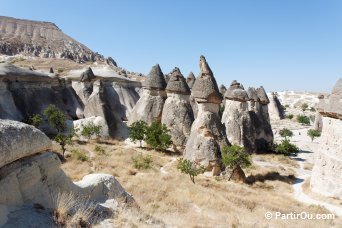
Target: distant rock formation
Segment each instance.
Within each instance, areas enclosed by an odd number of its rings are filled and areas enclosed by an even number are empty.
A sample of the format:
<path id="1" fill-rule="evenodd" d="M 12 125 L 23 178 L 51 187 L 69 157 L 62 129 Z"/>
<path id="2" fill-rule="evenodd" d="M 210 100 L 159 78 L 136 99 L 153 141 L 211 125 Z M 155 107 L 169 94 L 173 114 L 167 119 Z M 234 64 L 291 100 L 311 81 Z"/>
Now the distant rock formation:
<path id="1" fill-rule="evenodd" d="M 227 90 L 227 89 L 222 83 L 219 89 L 222 96 L 224 97 Z"/>
<path id="2" fill-rule="evenodd" d="M 194 117 L 191 105 L 190 104 L 190 96 L 191 92 L 189 87 L 179 69 L 175 68 L 172 73 L 166 88 L 167 96 L 163 109 L 162 116 L 162 123 L 166 125 L 170 131 L 172 138 L 173 145 L 175 150 L 182 151 L 184 150 L 187 140 L 190 135 L 191 130 L 191 126 L 194 120 Z"/>
<path id="3" fill-rule="evenodd" d="M 220 105 L 222 101 L 222 97 L 220 93 L 214 76 L 204 56 L 200 56 L 200 76 L 196 81 L 192 89 L 192 95 L 195 99 L 198 106 L 198 114 L 191 128 L 191 132 L 185 148 L 184 155 L 185 159 L 205 165 L 208 171 L 211 171 L 214 175 L 218 175 L 221 170 L 221 148 L 229 143 L 228 142 L 225 134 L 225 130 L 218 114 Z"/>
<path id="4" fill-rule="evenodd" d="M 86 198 L 97 204 L 102 203 L 110 199 L 131 202 L 135 200 L 124 190 L 120 184 L 113 176 L 106 174 L 91 174 L 84 177 L 82 181 L 74 183 L 69 179 L 60 167 L 61 163 L 57 155 L 52 152 L 52 144 L 48 137 L 40 131 L 32 126 L 14 121 L 0 119 L 0 193 L 0 227 L 11 227 L 17 226 L 22 227 L 54 227 L 51 214 L 56 207 L 54 200 L 58 194 L 67 193 L 72 193 L 80 197 Z M 25 217 L 29 214 L 36 213 L 34 205 L 39 205 L 46 210 L 49 216 L 36 216 L 32 219 Z"/>
<path id="5" fill-rule="evenodd" d="M 49 58 L 61 58 L 73 60 L 77 62 L 98 61 L 104 62 L 105 58 L 101 55 L 90 50 L 89 48 L 73 39 L 62 32 L 55 24 L 48 22 L 43 22 L 28 20 L 17 19 L 9 17 L 0 16 L 0 53 L 7 55 L 15 55 L 20 54 L 38 57 Z"/>
<path id="6" fill-rule="evenodd" d="M 162 118 L 162 112 L 163 108 L 166 98 L 166 91 L 165 93 L 166 83 L 165 78 L 163 73 L 158 64 L 153 66 L 146 80 L 142 84 L 143 91 L 141 92 L 141 96 L 133 109 L 131 114 L 129 118 L 129 124 L 137 121 L 142 120 L 149 124 L 156 121 L 160 123 Z"/>
<path id="7" fill-rule="evenodd" d="M 190 72 L 186 80 L 187 83 L 190 89 L 192 89 L 193 86 L 196 80 L 196 78 L 193 73 L 194 72 Z"/>
<path id="8" fill-rule="evenodd" d="M 320 102 L 317 109 L 322 117 L 323 128 L 322 129 L 321 136 L 318 140 L 317 149 L 315 152 L 315 160 L 310 183 L 312 191 L 323 195 L 342 199 L 342 156 L 342 78 L 337 81 L 337 82 L 333 88 L 331 95 L 326 99 L 320 96 Z"/>
<path id="9" fill-rule="evenodd" d="M 271 121 L 272 120 L 279 120 L 284 119 L 285 115 L 285 113 L 281 104 L 278 98 L 278 94 L 276 92 L 272 92 L 270 102 L 268 105 L 269 113 Z"/>
<path id="10" fill-rule="evenodd" d="M 242 85 L 235 80 L 234 80 L 228 89 L 225 93 L 226 100 L 224 104 L 225 105 L 225 109 L 222 116 L 222 122 L 226 128 L 226 133 L 228 140 L 231 144 L 238 145 L 244 147 L 246 150 L 251 152 L 255 150 L 255 133 L 253 125 L 249 111 L 249 107 L 248 102 L 250 99 L 247 93 Z"/>
<path id="11" fill-rule="evenodd" d="M 325 102 L 326 102 L 325 98 L 323 94 L 320 94 L 318 97 L 319 101 L 316 107 L 315 120 L 313 125 L 314 129 L 321 131 L 322 131 L 323 126 L 323 122 L 321 112 L 324 112 Z"/>

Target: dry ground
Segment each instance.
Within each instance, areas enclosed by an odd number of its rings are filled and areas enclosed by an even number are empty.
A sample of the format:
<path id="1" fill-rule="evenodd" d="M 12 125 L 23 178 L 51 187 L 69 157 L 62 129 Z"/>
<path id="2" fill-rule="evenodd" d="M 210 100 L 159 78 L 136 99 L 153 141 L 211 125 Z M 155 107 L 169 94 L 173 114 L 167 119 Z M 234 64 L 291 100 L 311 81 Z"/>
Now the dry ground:
<path id="1" fill-rule="evenodd" d="M 92 172 L 113 174 L 128 192 L 132 194 L 141 210 L 121 208 L 114 219 L 113 224 L 126 227 L 160 227 L 165 225 L 173 227 L 322 227 L 341 226 L 342 222 L 340 218 L 333 220 L 285 220 L 277 219 L 265 220 L 265 212 L 271 212 L 292 213 L 290 212 L 329 213 L 325 209 L 317 206 L 305 205 L 294 200 L 292 196 L 292 188 L 291 184 L 294 179 L 294 170 L 284 167 L 296 167 L 296 163 L 288 157 L 271 155 L 254 155 L 253 159 L 279 164 L 279 167 L 262 167 L 255 164 L 246 171 L 250 184 L 241 184 L 230 182 L 220 177 L 207 177 L 203 175 L 196 178 L 196 184 L 192 183 L 187 175 L 180 173 L 176 167 L 178 162 L 172 162 L 173 158 L 181 156 L 176 154 L 166 154 L 152 150 L 148 151 L 143 149 L 128 147 L 123 143 L 110 141 L 105 143 L 74 144 L 72 147 L 82 151 L 89 156 L 89 151 L 93 152 L 93 157 L 88 161 L 82 162 L 73 157 L 69 157 L 62 167 L 68 176 L 75 181 Z M 151 169 L 141 170 L 135 169 L 131 158 L 140 154 L 148 154 L 152 156 L 153 164 Z M 96 144 L 106 151 L 100 154 L 95 151 Z M 168 164 L 165 168 L 166 174 L 161 172 L 160 168 Z"/>

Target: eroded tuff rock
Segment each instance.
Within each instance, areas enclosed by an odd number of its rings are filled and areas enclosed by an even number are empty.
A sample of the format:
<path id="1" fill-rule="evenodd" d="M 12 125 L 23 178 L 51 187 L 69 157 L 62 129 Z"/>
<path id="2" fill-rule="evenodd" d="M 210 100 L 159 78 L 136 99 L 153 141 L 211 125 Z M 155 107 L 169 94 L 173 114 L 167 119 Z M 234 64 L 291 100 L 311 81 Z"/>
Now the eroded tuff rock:
<path id="1" fill-rule="evenodd" d="M 0 119 L 9 119 L 22 121 L 34 114 L 42 114 L 44 109 L 50 104 L 54 104 L 60 109 L 64 111 L 70 119 L 83 118 L 83 106 L 71 86 L 71 81 L 54 77 L 40 72 L 27 70 L 8 63 L 1 63 L 0 68 Z M 48 122 L 44 122 L 41 127 L 47 133 L 53 133 L 53 129 L 49 128 Z"/>
<path id="2" fill-rule="evenodd" d="M 194 72 L 190 72 L 186 80 L 187 83 L 190 89 L 192 89 L 193 86 L 196 80 L 196 78 L 193 73 Z"/>
<path id="3" fill-rule="evenodd" d="M 272 91 L 270 102 L 268 105 L 269 113 L 271 121 L 272 120 L 277 120 L 284 119 L 285 115 L 283 108 L 278 98 L 278 97 L 277 93 L 273 92 Z"/>
<path id="4" fill-rule="evenodd" d="M 81 134 L 81 133 L 84 128 L 84 126 L 88 125 L 91 123 L 95 124 L 97 126 L 101 126 L 101 130 L 99 136 L 102 138 L 106 138 L 110 137 L 109 131 L 108 127 L 107 122 L 104 117 L 100 116 L 93 116 L 91 117 L 85 118 L 73 121 L 73 128 L 78 130 L 74 133 L 83 140 L 84 139 L 85 139 Z"/>
<path id="5" fill-rule="evenodd" d="M 178 68 L 175 68 L 172 73 L 166 88 L 167 96 L 163 109 L 162 116 L 162 123 L 166 125 L 170 131 L 174 148 L 177 150 L 183 151 L 184 149 L 191 130 L 191 126 L 194 120 L 194 115 L 190 103 L 190 95 L 191 91 L 186 82 L 185 79 Z"/>
<path id="6" fill-rule="evenodd" d="M 156 121 L 161 122 L 163 108 L 166 98 L 166 91 L 165 93 L 166 83 L 165 78 L 163 73 L 161 70 L 159 64 L 153 66 L 145 81 L 142 84 L 142 90 L 140 94 L 140 98 L 133 109 L 131 114 L 129 118 L 129 124 L 137 121 L 142 120 L 149 124 Z"/>
<path id="7" fill-rule="evenodd" d="M 225 126 L 228 140 L 231 144 L 238 145 L 244 147 L 249 151 L 255 151 L 255 133 L 251 117 L 249 111 L 249 107 L 248 102 L 250 99 L 247 93 L 244 89 L 242 85 L 234 80 L 231 85 L 225 93 L 225 99 L 226 97 L 225 105 L 225 109 L 222 116 L 222 122 Z"/>
<path id="8" fill-rule="evenodd" d="M 18 122 L 7 120 L 0 120 L 0 156 L 7 155 L 11 158 L 1 158 L 0 173 L 0 227 L 11 227 L 15 224 L 27 227 L 37 227 L 42 224 L 45 226 L 52 224 L 52 209 L 55 208 L 54 201 L 58 193 L 72 193 L 77 196 L 86 198 L 97 204 L 102 203 L 109 199 L 131 202 L 135 201 L 111 175 L 103 174 L 92 174 L 83 178 L 83 180 L 76 183 L 71 182 L 71 181 L 60 168 L 61 162 L 56 154 L 45 150 L 50 148 L 51 144 L 50 140 L 41 132 L 31 126 Z M 34 204 L 39 204 L 44 207 L 47 212 L 46 216 L 35 216 L 35 219 L 27 218 L 24 223 L 18 223 L 22 216 L 27 216 L 35 212 Z"/>
<path id="9" fill-rule="evenodd" d="M 214 175 L 218 175 L 221 170 L 221 148 L 228 144 L 223 124 L 221 122 L 218 113 L 219 109 L 219 105 L 222 101 L 222 97 L 219 92 L 217 85 L 212 72 L 203 55 L 200 58 L 200 69 L 201 71 L 200 76 L 195 83 L 192 90 L 192 94 L 195 99 L 198 106 L 198 114 L 191 128 L 191 132 L 185 148 L 184 155 L 185 159 L 200 163 L 207 167 L 207 171 L 211 171 Z"/>
<path id="10" fill-rule="evenodd" d="M 227 90 L 227 89 L 222 83 L 219 89 L 222 96 L 224 97 Z"/>
<path id="11" fill-rule="evenodd" d="M 318 142 L 317 151 L 315 151 L 315 161 L 311 178 L 311 189 L 315 192 L 327 196 L 342 198 L 342 187 L 341 189 L 342 181 L 341 177 L 342 175 L 342 105 L 342 79 L 339 79 L 335 85 L 330 96 L 325 100 L 321 98 L 317 109 L 322 117 L 323 128 Z"/>

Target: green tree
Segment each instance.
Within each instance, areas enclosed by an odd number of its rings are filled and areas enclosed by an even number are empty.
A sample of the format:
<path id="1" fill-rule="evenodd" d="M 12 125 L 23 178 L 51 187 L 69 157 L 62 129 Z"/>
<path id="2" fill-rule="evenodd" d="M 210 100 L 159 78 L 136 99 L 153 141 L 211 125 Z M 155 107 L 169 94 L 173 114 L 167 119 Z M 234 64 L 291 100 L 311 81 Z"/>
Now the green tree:
<path id="1" fill-rule="evenodd" d="M 59 133 L 61 133 L 65 131 L 67 127 L 66 122 L 66 118 L 65 114 L 54 105 L 52 104 L 50 104 L 44 111 L 44 115 L 47 116 L 49 124 L 53 126 L 57 131 Z"/>
<path id="2" fill-rule="evenodd" d="M 298 115 L 297 117 L 297 121 L 302 124 L 307 125 L 311 124 L 310 123 L 310 118 L 308 116 L 302 115 Z"/>
<path id="3" fill-rule="evenodd" d="M 100 125 L 96 125 L 92 122 L 88 122 L 87 124 L 82 125 L 82 128 L 81 135 L 87 138 L 88 140 L 92 138 L 91 137 L 95 135 L 95 136 L 97 139 L 101 136 L 100 135 L 102 128 L 102 126 Z"/>
<path id="4" fill-rule="evenodd" d="M 247 153 L 243 147 L 237 145 L 234 145 L 230 146 L 224 146 L 221 152 L 223 165 L 231 169 L 232 169 L 231 176 L 227 179 L 229 180 L 231 179 L 233 174 L 238 172 L 235 171 L 241 170 L 244 179 L 245 175 L 243 170 L 241 169 L 248 167 L 252 164 L 250 154 Z"/>
<path id="5" fill-rule="evenodd" d="M 64 159 L 65 157 L 66 146 L 72 143 L 72 136 L 74 135 L 70 134 L 64 134 L 58 133 L 55 137 L 54 139 L 60 146 L 62 150 L 62 155 Z"/>
<path id="6" fill-rule="evenodd" d="M 295 145 L 291 143 L 290 142 L 289 140 L 285 139 L 286 140 L 282 140 L 280 144 L 276 145 L 275 146 L 275 152 L 277 153 L 286 155 L 297 154 L 299 150 L 299 148 Z"/>
<path id="7" fill-rule="evenodd" d="M 293 132 L 290 130 L 286 128 L 284 128 L 280 130 L 279 133 L 281 137 L 285 138 L 286 141 L 287 139 L 292 137 L 293 136 Z"/>
<path id="8" fill-rule="evenodd" d="M 303 103 L 301 106 L 301 108 L 303 112 L 307 109 L 309 108 L 307 107 L 309 107 L 307 103 Z"/>
<path id="9" fill-rule="evenodd" d="M 46 115 L 48 119 L 49 124 L 53 127 L 54 127 L 57 132 L 57 134 L 54 138 L 55 141 L 61 146 L 63 158 L 65 158 L 66 145 L 71 144 L 72 142 L 73 130 L 68 129 L 67 128 L 66 122 L 66 118 L 65 114 L 54 105 L 50 104 L 44 111 L 44 115 Z M 68 132 L 64 132 L 67 131 L 68 130 Z"/>
<path id="10" fill-rule="evenodd" d="M 41 116 L 42 115 L 37 114 L 33 114 L 35 115 L 32 115 L 28 118 L 26 122 L 27 124 L 35 126 L 36 128 L 40 128 L 39 127 L 41 124 L 43 120 Z"/>
<path id="11" fill-rule="evenodd" d="M 145 141 L 146 139 L 147 144 L 151 146 L 153 149 L 158 150 L 164 150 L 168 148 L 172 143 L 171 138 L 171 134 L 170 136 L 169 131 L 166 126 L 166 125 L 158 123 L 159 122 L 153 122 L 147 129 L 146 136 Z"/>
<path id="12" fill-rule="evenodd" d="M 321 132 L 319 130 L 313 129 L 309 129 L 307 133 L 307 135 L 311 138 L 312 142 L 316 137 L 320 137 L 321 136 Z"/>
<path id="13" fill-rule="evenodd" d="M 292 114 L 288 114 L 287 113 L 286 118 L 291 119 L 293 119 L 294 115 Z"/>
<path id="14" fill-rule="evenodd" d="M 133 123 L 128 127 L 128 131 L 129 137 L 133 142 L 136 142 L 138 140 L 140 144 L 140 149 L 142 146 L 142 142 L 145 138 L 146 133 L 148 128 L 146 122 L 142 121 L 138 121 Z"/>
<path id="15" fill-rule="evenodd" d="M 190 177 L 191 181 L 195 184 L 195 177 L 205 172 L 205 167 L 197 164 L 188 160 L 181 158 L 178 160 L 177 169 L 178 169 L 183 173 L 188 174 Z"/>

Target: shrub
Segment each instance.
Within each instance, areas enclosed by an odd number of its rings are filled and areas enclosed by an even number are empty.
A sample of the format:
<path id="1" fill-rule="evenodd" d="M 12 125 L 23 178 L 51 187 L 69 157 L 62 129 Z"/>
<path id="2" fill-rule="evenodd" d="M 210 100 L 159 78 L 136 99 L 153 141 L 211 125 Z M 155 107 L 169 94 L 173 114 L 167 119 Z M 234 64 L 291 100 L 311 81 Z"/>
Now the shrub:
<path id="1" fill-rule="evenodd" d="M 279 154 L 289 155 L 293 154 L 297 154 L 299 150 L 299 148 L 295 145 L 291 143 L 290 142 L 289 140 L 285 139 L 286 140 L 282 140 L 280 144 L 276 145 L 275 146 L 275 152 Z"/>
<path id="2" fill-rule="evenodd" d="M 304 115 L 298 115 L 297 117 L 297 121 L 302 124 L 305 125 L 309 125 L 310 123 L 310 118 Z"/>
<path id="3" fill-rule="evenodd" d="M 87 124 L 83 125 L 82 124 L 82 128 L 81 135 L 87 138 L 88 140 L 91 139 L 92 136 L 94 136 L 98 139 L 100 137 L 101 129 L 102 131 L 102 126 L 100 125 L 96 125 L 92 122 L 88 122 Z"/>
<path id="4" fill-rule="evenodd" d="M 309 108 L 307 107 L 309 107 L 307 103 L 303 103 L 301 106 L 301 108 L 303 112 L 307 109 Z"/>
<path id="5" fill-rule="evenodd" d="M 188 174 L 192 182 L 195 184 L 195 177 L 205 172 L 205 167 L 197 164 L 188 160 L 181 158 L 178 161 L 177 169 L 178 169 L 183 173 Z"/>
<path id="6" fill-rule="evenodd" d="M 250 166 L 252 164 L 250 154 L 246 153 L 245 149 L 242 147 L 237 145 L 234 145 L 230 146 L 224 146 L 221 152 L 222 158 L 222 162 L 224 166 L 229 168 L 232 169 L 231 176 L 227 179 L 230 180 L 235 171 L 239 169 L 242 170 L 243 175 L 244 177 L 244 171 L 240 168 L 245 168 Z"/>
<path id="7" fill-rule="evenodd" d="M 172 143 L 170 133 L 169 135 L 169 131 L 166 126 L 166 125 L 158 123 L 159 122 L 154 122 L 147 128 L 146 137 L 146 141 L 149 146 L 156 150 L 164 150 L 168 148 Z"/>
<path id="8" fill-rule="evenodd" d="M 317 110 L 313 107 L 311 107 L 310 110 L 311 112 L 315 112 Z"/>
<path id="9" fill-rule="evenodd" d="M 142 146 L 142 142 L 145 138 L 145 137 L 147 130 L 147 126 L 146 122 L 142 121 L 138 121 L 133 123 L 128 127 L 128 131 L 129 137 L 133 142 L 136 142 L 138 140 L 140 143 L 140 149 Z"/>
<path id="10" fill-rule="evenodd" d="M 285 118 L 292 119 L 293 119 L 294 115 L 293 114 L 289 114 L 285 116 L 287 117 Z"/>
<path id="11" fill-rule="evenodd" d="M 284 128 L 280 130 L 279 133 L 281 137 L 285 138 L 286 141 L 288 137 L 290 138 L 293 136 L 293 132 L 290 130 L 286 128 Z"/>
<path id="12" fill-rule="evenodd" d="M 97 145 L 95 147 L 95 152 L 99 155 L 106 155 L 105 148 L 104 150 L 101 146 Z"/>
<path id="13" fill-rule="evenodd" d="M 59 74 L 63 72 L 64 72 L 64 68 L 58 68 L 57 71 Z"/>
<path id="14" fill-rule="evenodd" d="M 144 156 L 141 154 L 135 157 L 132 157 L 133 166 L 138 169 L 150 169 L 152 166 L 153 161 L 151 156 L 150 155 Z"/>
<path id="15" fill-rule="evenodd" d="M 60 133 L 66 130 L 67 127 L 65 121 L 66 121 L 66 117 L 64 113 L 58 109 L 55 105 L 51 104 L 44 110 L 44 115 L 47 117 L 49 124 L 53 126 L 57 131 L 59 133 Z"/>
<path id="16" fill-rule="evenodd" d="M 321 132 L 319 130 L 313 129 L 309 129 L 307 133 L 307 135 L 311 138 L 312 142 L 316 137 L 320 137 L 321 136 Z"/>
<path id="17" fill-rule="evenodd" d="M 54 139 L 60 146 L 62 150 L 62 155 L 64 159 L 65 156 L 66 146 L 72 143 L 72 134 L 64 134 L 58 133 L 55 137 Z"/>
<path id="18" fill-rule="evenodd" d="M 25 121 L 27 124 L 35 126 L 36 128 L 40 128 L 39 127 L 41 124 L 43 120 L 41 116 L 42 115 L 36 114 L 32 115 L 26 120 L 28 121 Z"/>
<path id="19" fill-rule="evenodd" d="M 287 107 L 282 105 L 281 104 L 281 109 L 284 111 L 286 111 Z"/>
<path id="20" fill-rule="evenodd" d="M 72 151 L 71 149 L 71 157 L 72 157 L 77 160 L 84 162 L 84 161 L 88 161 L 89 159 L 87 155 L 86 155 L 84 151 L 81 151 L 77 149 L 73 149 Z"/>

